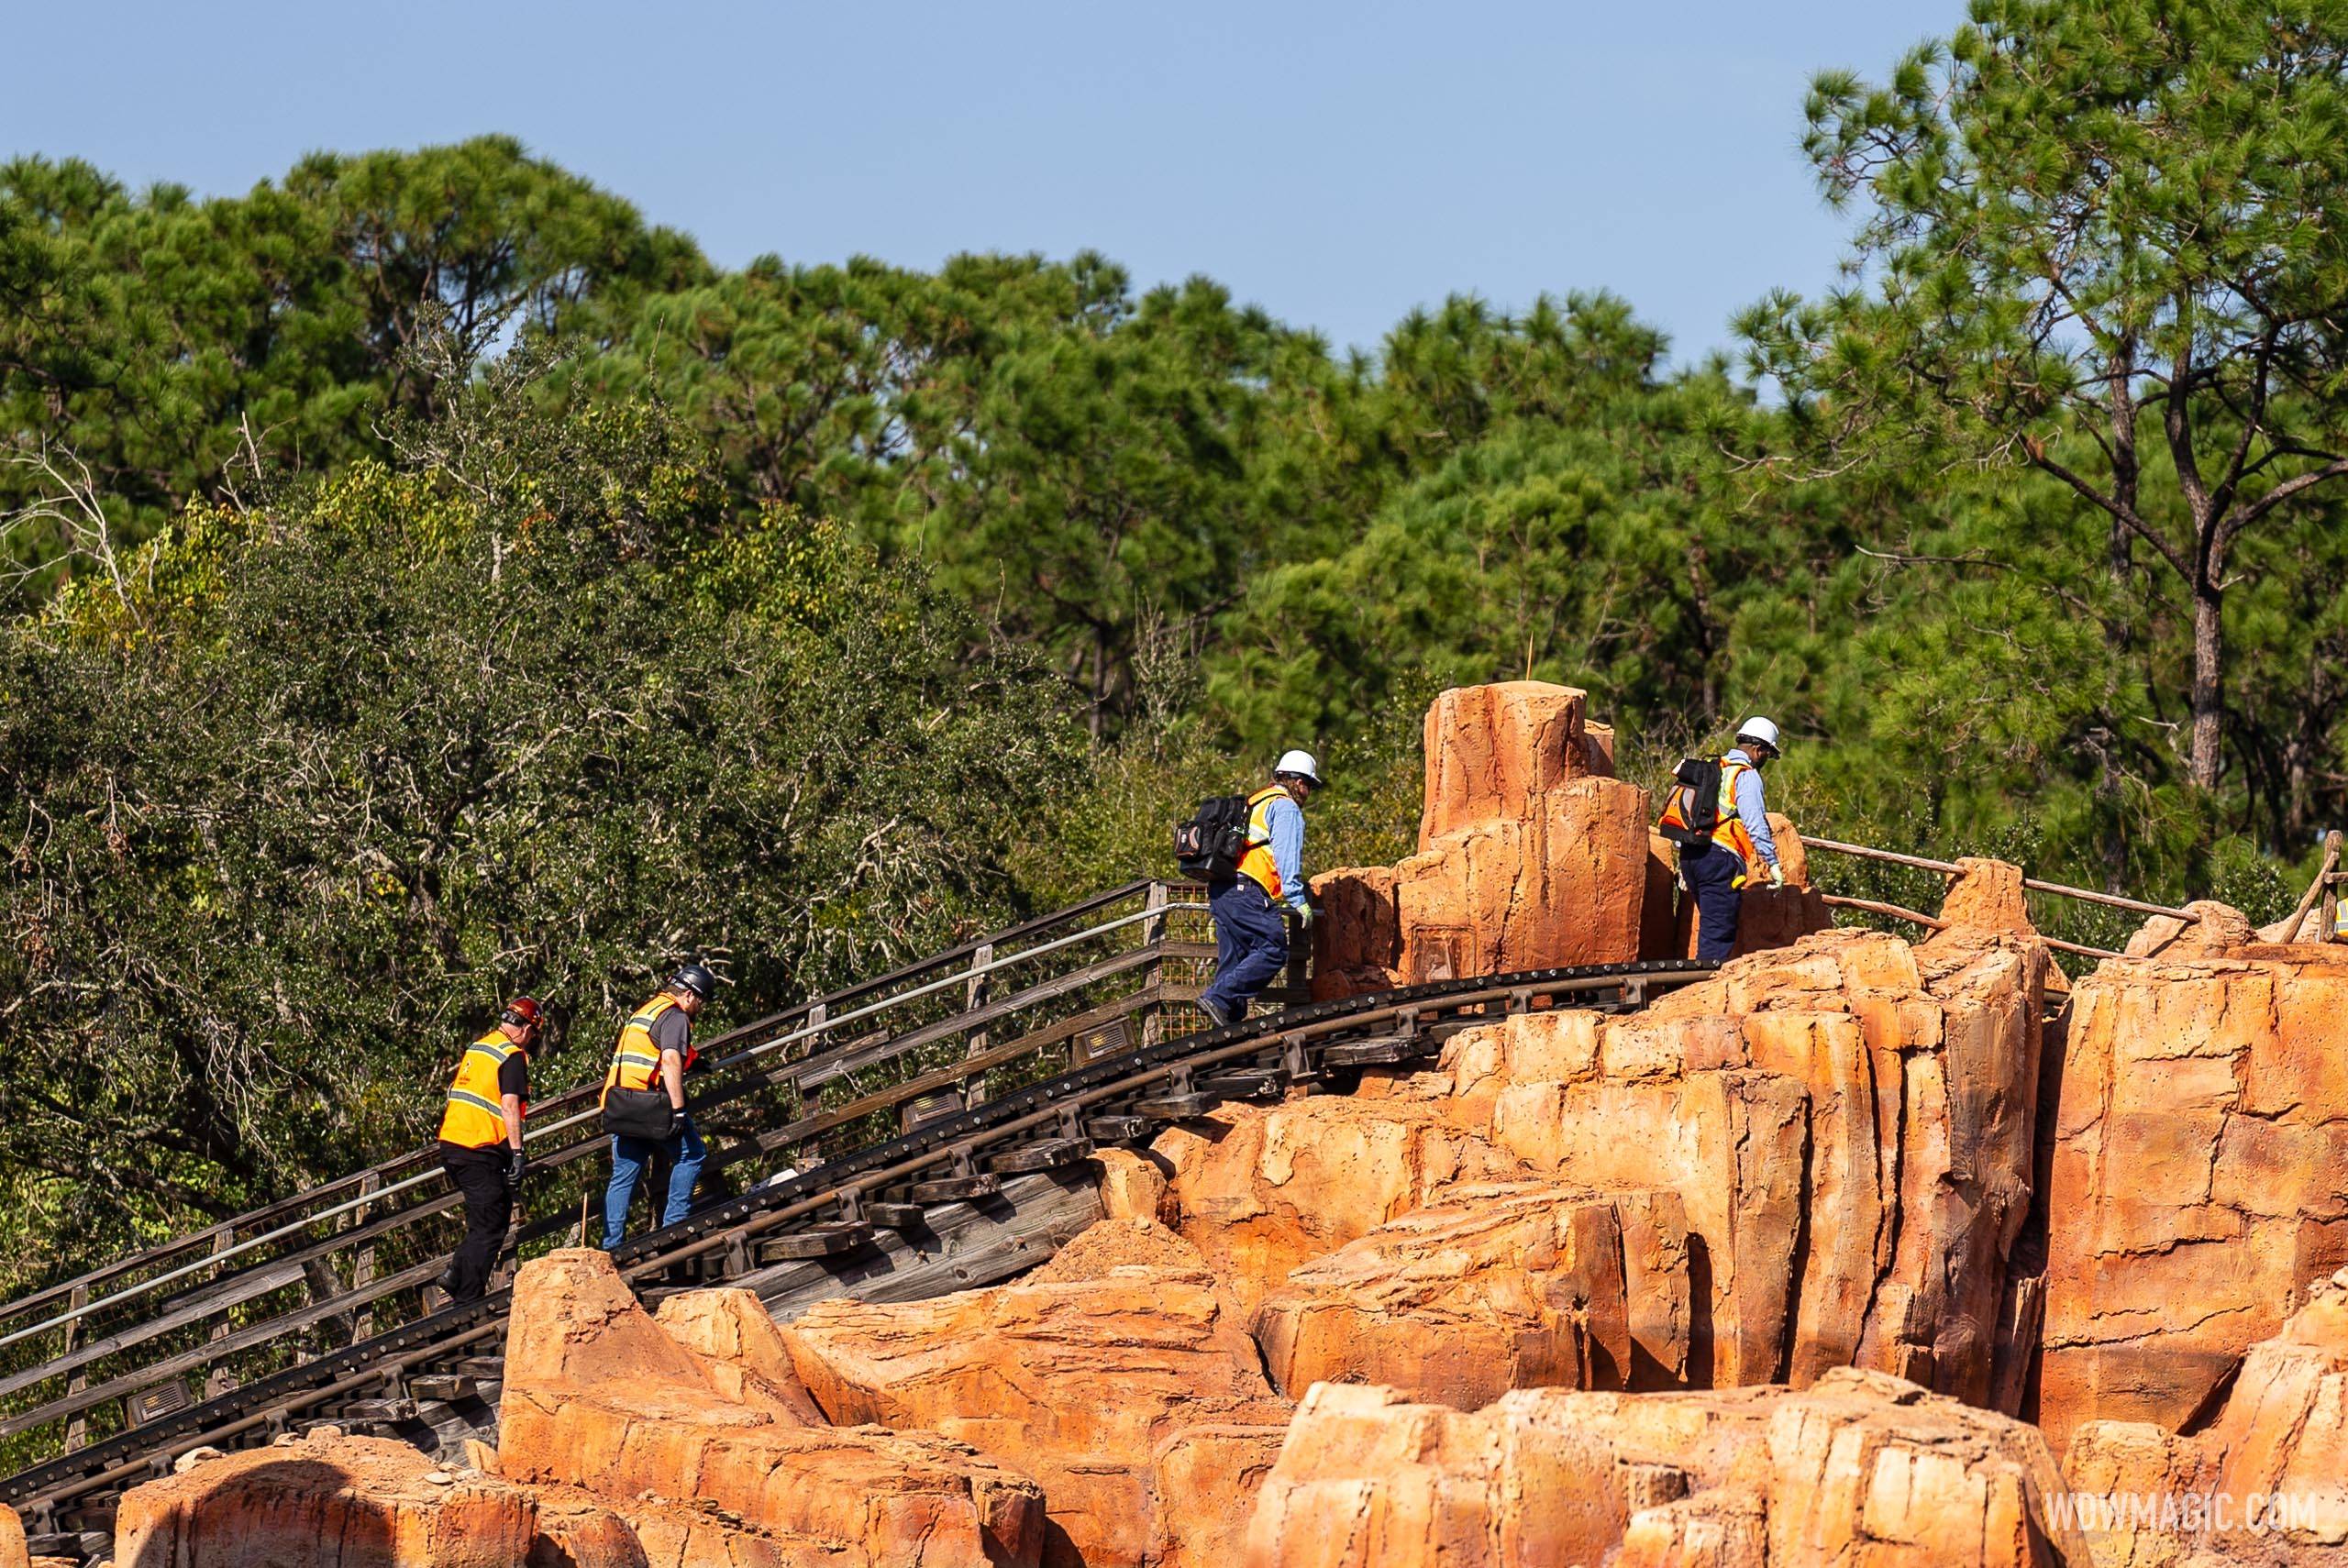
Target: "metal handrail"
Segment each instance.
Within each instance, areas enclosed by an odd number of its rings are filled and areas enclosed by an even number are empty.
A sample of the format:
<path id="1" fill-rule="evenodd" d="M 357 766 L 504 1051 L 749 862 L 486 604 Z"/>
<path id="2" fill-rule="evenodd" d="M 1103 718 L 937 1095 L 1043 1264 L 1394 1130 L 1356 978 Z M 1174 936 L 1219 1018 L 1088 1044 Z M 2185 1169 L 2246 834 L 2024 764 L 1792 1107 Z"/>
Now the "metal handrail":
<path id="1" fill-rule="evenodd" d="M 1191 885 L 1179 879 L 1142 878 L 1092 895 L 1074 904 L 966 941 L 889 972 L 734 1027 L 712 1041 L 713 1047 L 762 1031 L 850 998 L 865 996 L 969 955 L 982 946 L 998 945 L 1160 886 L 1178 888 Z M 308 1193 L 277 1200 L 138 1253 L 117 1257 L 83 1273 L 0 1303 L 0 1322 L 41 1302 L 136 1269 L 141 1263 L 201 1245 L 271 1210 L 296 1207 L 304 1198 L 322 1196 L 431 1154 L 428 1144 L 327 1182 Z M 592 1081 L 547 1098 L 540 1109 L 556 1109 L 597 1088 Z M 367 1196 L 380 1198 L 382 1188 Z"/>
<path id="2" fill-rule="evenodd" d="M 1143 910 L 988 962 L 956 969 L 942 978 L 755 1044 L 712 1063 L 712 1070 L 723 1070 L 799 1041 L 814 1038 L 891 1009 L 1128 926 L 1176 913 L 1206 911 L 1207 904 L 1185 900 Z M 215 1267 L 225 1261 L 441 1178 L 438 1170 L 427 1170 L 304 1217 L 108 1295 L 86 1302 L 55 1317 L 0 1335 L 0 1349 L 87 1318 L 105 1309 Z M 1152 883 L 1145 879 L 1000 934 L 1009 938 L 1149 889 Z M 601 1115 L 596 1109 L 524 1131 L 525 1140 L 555 1134 Z M 843 993 L 866 992 L 892 979 L 935 966 L 942 959 L 930 959 Z M 428 1146 L 383 1163 L 391 1165 L 429 1152 Z M 973 941 L 958 951 L 974 952 L 990 944 Z M 762 1026 L 753 1023 L 728 1033 L 737 1035 Z"/>
<path id="3" fill-rule="evenodd" d="M 2194 911 L 2156 904 L 2073 886 L 2024 877 L 2021 885 L 2025 889 L 2151 915 L 2165 916 L 2191 922 L 2201 919 Z M 1961 875 L 1963 867 L 1955 863 L 1902 854 L 1840 841 L 1805 836 L 1800 841 L 1805 849 L 1818 849 L 1952 875 Z"/>
<path id="4" fill-rule="evenodd" d="M 1880 900 L 1821 892 L 1821 900 L 1831 907 L 1853 909 L 1920 925 L 1935 932 L 1948 928 L 1948 922 L 1905 907 Z M 2101 958 L 2125 956 L 2120 953 L 2046 936 L 2041 933 L 2037 939 L 2049 947 L 2084 956 Z"/>
<path id="5" fill-rule="evenodd" d="M 1488 1018 L 1562 1003 L 1567 996 L 1618 991 L 1618 1003 L 1635 1005 L 1630 986 L 1688 984 L 1713 968 L 1688 959 L 1538 970 L 1420 985 L 1319 1003 L 1134 1048 L 866 1146 L 773 1187 L 753 1189 L 626 1244 L 614 1260 L 632 1281 L 670 1270 L 858 1200 L 902 1178 L 990 1146 L 1009 1143 L 1091 1108 L 1111 1108 L 1200 1067 L 1274 1055 L 1283 1064 L 1346 1035 L 1384 1029 L 1396 1017 L 1424 1024 L 1429 1014 Z M 116 1434 L 81 1461 L 51 1460 L 6 1478 L 7 1501 L 39 1513 L 142 1474 L 204 1442 L 233 1440 L 422 1366 L 437 1364 L 501 1333 L 510 1297 L 501 1289 L 481 1302 L 453 1306 L 351 1347 L 350 1353 L 286 1368 L 133 1432 Z"/>

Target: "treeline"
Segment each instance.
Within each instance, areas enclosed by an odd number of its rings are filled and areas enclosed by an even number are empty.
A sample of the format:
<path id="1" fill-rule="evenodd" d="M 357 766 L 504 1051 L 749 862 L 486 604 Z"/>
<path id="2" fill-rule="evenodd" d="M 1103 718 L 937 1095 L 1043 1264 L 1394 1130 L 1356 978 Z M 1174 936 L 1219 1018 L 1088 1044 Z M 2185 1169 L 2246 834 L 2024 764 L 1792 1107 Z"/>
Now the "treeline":
<path id="1" fill-rule="evenodd" d="M 72 160 L 0 165 L 0 492 L 20 606 L 0 667 L 0 770 L 10 789 L 0 1101 L 21 1255 L 38 1256 L 92 1197 L 161 1230 L 415 1138 L 451 1040 L 504 990 L 559 992 L 589 1049 L 659 964 L 703 949 L 726 959 L 735 1017 L 1159 864 L 1166 820 L 1292 743 L 1319 749 L 1336 786 L 1315 808 L 1315 863 L 1399 853 L 1415 818 L 1419 713 L 1444 684 L 1528 675 L 1588 687 L 1645 770 L 1764 710 L 1791 740 L 1772 792 L 1802 822 L 1880 844 L 2021 857 L 2043 874 L 2168 899 L 2213 893 L 2271 919 L 2348 801 L 2348 348 L 2336 305 L 2348 295 L 2347 11 L 2339 6 L 1981 0 L 1968 27 L 1870 84 L 1826 74 L 1806 108 L 1822 191 L 1854 210 L 1853 286 L 1821 299 L 1755 293 L 1735 355 L 1668 368 L 1664 339 L 1620 299 L 1572 293 L 1512 315 L 1464 295 L 1400 322 L 1372 355 L 1344 354 L 1200 280 L 1145 292 L 1103 258 L 958 257 L 932 274 L 868 260 L 721 269 L 618 197 L 496 137 L 420 152 L 317 157 L 239 197 L 131 190 Z"/>

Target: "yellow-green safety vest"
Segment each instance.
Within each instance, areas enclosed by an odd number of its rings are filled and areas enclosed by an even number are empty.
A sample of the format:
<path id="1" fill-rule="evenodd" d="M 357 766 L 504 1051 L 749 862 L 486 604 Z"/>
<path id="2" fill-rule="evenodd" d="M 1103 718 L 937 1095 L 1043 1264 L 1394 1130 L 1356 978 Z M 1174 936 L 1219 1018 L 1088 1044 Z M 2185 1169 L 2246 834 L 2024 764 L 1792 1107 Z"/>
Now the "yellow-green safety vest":
<path id="1" fill-rule="evenodd" d="M 1238 865 L 1238 873 L 1256 880 L 1275 901 L 1283 896 L 1282 880 L 1271 845 L 1268 810 L 1274 799 L 1287 798 L 1287 791 L 1277 783 L 1256 792 L 1248 798 L 1247 845 Z"/>

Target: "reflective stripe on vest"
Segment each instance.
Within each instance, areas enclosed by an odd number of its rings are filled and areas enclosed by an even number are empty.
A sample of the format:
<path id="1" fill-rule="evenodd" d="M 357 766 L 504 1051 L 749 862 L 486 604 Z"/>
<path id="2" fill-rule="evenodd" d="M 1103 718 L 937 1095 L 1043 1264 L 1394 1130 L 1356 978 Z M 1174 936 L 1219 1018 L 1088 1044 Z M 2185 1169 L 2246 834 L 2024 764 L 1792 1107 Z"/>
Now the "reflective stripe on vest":
<path id="1" fill-rule="evenodd" d="M 659 1079 L 660 1053 L 651 1035 L 651 1026 L 659 1017 L 678 1005 L 676 999 L 664 991 L 642 1006 L 623 1026 L 604 1085 L 604 1097 L 615 1086 L 633 1090 L 651 1089 Z"/>
<path id="2" fill-rule="evenodd" d="M 1276 857 L 1272 852 L 1268 810 L 1274 798 L 1286 798 L 1286 790 L 1276 783 L 1251 795 L 1248 800 L 1247 848 L 1244 851 L 1238 867 L 1239 874 L 1256 880 L 1275 901 L 1281 898 L 1283 889 Z"/>
<path id="3" fill-rule="evenodd" d="M 1718 820 L 1712 833 L 1713 841 L 1738 855 L 1749 871 L 1755 866 L 1758 851 L 1749 831 L 1738 812 L 1736 799 L 1737 784 L 1744 773 L 1753 771 L 1751 764 L 1722 758 Z"/>
<path id="4" fill-rule="evenodd" d="M 483 1148 L 507 1140 L 498 1075 L 503 1065 L 519 1047 L 508 1041 L 500 1030 L 493 1030 L 468 1047 L 449 1087 L 438 1137 L 443 1141 L 464 1147 Z"/>

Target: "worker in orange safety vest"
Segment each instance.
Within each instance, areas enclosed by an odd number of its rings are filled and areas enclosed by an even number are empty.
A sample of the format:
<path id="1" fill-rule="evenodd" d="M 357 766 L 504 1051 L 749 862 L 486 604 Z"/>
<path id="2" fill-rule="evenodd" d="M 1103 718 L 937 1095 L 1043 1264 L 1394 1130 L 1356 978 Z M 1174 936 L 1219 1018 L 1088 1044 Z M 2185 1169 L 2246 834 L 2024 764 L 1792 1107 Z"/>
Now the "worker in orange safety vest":
<path id="1" fill-rule="evenodd" d="M 467 1048 L 449 1086 L 438 1136 L 442 1167 L 463 1198 L 468 1229 L 449 1265 L 436 1282 L 456 1303 L 480 1299 L 510 1222 L 514 1201 L 527 1170 L 522 1126 L 527 1111 L 529 1057 L 542 1032 L 542 1009 L 535 999 L 518 996 L 504 1007 L 496 1024 Z"/>

